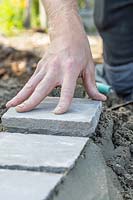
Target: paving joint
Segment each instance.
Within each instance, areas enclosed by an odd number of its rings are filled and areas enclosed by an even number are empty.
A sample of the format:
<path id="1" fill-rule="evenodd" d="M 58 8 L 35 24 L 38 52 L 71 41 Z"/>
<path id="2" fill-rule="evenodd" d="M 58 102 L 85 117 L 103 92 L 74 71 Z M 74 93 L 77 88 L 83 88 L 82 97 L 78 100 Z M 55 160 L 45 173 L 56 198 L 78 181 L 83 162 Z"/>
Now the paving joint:
<path id="1" fill-rule="evenodd" d="M 33 167 L 29 166 L 15 165 L 0 165 L 0 171 L 1 169 L 4 170 L 2 169 L 7 170 L 13 170 L 24 171 L 39 172 L 51 173 L 55 174 L 53 173 L 60 174 L 64 173 L 69 169 L 62 167 L 50 167 L 52 166 L 48 167 L 50 166 L 44 167 L 46 166 Z"/>

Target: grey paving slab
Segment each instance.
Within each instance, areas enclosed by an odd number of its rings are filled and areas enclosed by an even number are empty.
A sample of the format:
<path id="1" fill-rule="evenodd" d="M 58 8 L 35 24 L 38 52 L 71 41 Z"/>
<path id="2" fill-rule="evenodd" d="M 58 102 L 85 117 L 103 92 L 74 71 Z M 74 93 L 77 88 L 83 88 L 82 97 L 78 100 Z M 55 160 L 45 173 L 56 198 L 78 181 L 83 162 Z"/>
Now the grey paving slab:
<path id="1" fill-rule="evenodd" d="M 53 192 L 50 199 L 50 197 L 49 196 L 48 200 L 122 200 L 122 198 L 119 190 L 114 186 L 110 176 L 111 174 L 108 173 L 106 164 L 103 157 L 100 149 L 91 141 L 87 143 L 87 144 L 76 163 L 75 167 L 69 172 L 67 176 L 64 177 L 63 184 L 59 184 L 55 190 L 59 192 L 58 193 Z M 110 181 L 107 180 L 110 179 Z"/>
<path id="2" fill-rule="evenodd" d="M 74 164 L 78 158 L 81 152 L 86 144 L 88 140 L 88 138 L 71 137 L 65 136 L 59 136 L 41 135 L 31 134 L 7 133 L 0 133 L 0 168 L 19 169 L 42 171 L 57 172 L 59 173 L 69 168 L 72 168 Z"/>
<path id="3" fill-rule="evenodd" d="M 31 132 L 45 134 L 67 135 L 72 136 L 88 136 L 96 131 L 95 130 L 95 129 L 98 123 L 100 114 L 102 109 L 102 103 L 99 101 L 90 100 L 86 99 L 80 99 L 76 98 L 74 99 L 68 112 L 62 115 L 56 115 L 52 113 L 53 110 L 56 106 L 58 102 L 59 98 L 53 97 L 49 97 L 37 107 L 33 110 L 29 112 L 23 113 L 17 113 L 15 109 L 16 108 L 11 108 L 3 115 L 2 120 L 4 126 L 8 128 L 9 131 L 16 131 L 18 128 L 20 133 L 26 130 L 27 130 Z"/>
<path id="4" fill-rule="evenodd" d="M 122 200 L 119 190 L 113 185 L 111 178 L 112 174 L 107 171 L 107 167 L 100 149 L 89 139 L 85 138 L 62 136 L 51 136 L 30 134 L 8 133 L 0 133 L 0 199 L 5 200 L 43 200 L 107 200 L 115 200 L 113 199 Z M 47 174 L 45 170 L 40 170 L 40 166 L 47 170 Z"/>
<path id="5" fill-rule="evenodd" d="M 3 200 L 43 200 L 47 199 L 50 193 L 54 188 L 56 185 L 60 180 L 63 175 L 61 174 L 54 174 L 35 172 L 20 171 L 12 170 L 0 170 L 0 199 Z"/>

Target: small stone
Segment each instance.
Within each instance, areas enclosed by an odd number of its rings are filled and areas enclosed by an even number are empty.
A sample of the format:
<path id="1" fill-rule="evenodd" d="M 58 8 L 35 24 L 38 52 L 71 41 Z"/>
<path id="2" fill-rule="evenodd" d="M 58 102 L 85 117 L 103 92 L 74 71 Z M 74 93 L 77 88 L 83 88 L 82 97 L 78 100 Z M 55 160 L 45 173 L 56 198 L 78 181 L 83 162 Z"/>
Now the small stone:
<path id="1" fill-rule="evenodd" d="M 133 155 L 133 144 L 131 144 L 130 147 L 130 151 Z"/>
<path id="2" fill-rule="evenodd" d="M 119 175 L 123 174 L 125 170 L 124 167 L 120 166 L 122 165 L 117 164 L 113 166 L 113 168 L 116 174 Z"/>
<path id="3" fill-rule="evenodd" d="M 133 177 L 129 174 L 124 174 L 125 180 L 127 185 L 132 188 L 133 186 Z"/>

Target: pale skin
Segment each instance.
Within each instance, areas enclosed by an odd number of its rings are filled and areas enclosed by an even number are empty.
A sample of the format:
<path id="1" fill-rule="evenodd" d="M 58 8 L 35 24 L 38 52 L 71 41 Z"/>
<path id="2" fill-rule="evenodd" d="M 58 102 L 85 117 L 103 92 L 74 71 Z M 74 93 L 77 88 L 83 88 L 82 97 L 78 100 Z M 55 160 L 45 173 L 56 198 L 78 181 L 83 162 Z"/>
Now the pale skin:
<path id="1" fill-rule="evenodd" d="M 78 9 L 77 0 L 42 0 L 46 10 L 48 16 L 49 24 L 49 34 L 51 42 L 50 46 L 44 56 L 38 64 L 36 70 L 32 76 L 20 92 L 12 99 L 6 104 L 7 108 L 12 107 L 16 107 L 17 112 L 24 112 L 29 111 L 36 107 L 56 86 L 61 86 L 61 94 L 59 102 L 57 106 L 53 112 L 56 114 L 62 114 L 66 112 L 69 108 L 73 97 L 77 79 L 81 76 L 86 90 L 90 98 L 97 100 L 105 101 L 106 97 L 98 92 L 95 82 L 95 72 L 94 65 L 90 49 L 88 40 L 78 13 Z"/>

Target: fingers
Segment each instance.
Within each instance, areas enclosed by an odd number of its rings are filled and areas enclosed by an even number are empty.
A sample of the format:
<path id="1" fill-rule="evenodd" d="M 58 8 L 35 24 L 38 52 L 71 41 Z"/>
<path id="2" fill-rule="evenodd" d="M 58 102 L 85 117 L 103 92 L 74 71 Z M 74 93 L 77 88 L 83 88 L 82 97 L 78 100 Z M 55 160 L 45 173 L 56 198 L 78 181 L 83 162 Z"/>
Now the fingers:
<path id="1" fill-rule="evenodd" d="M 38 73 L 37 74 L 35 70 L 35 72 L 30 79 L 19 93 L 12 99 L 8 102 L 7 102 L 6 106 L 7 108 L 17 106 L 19 104 L 20 104 L 28 98 L 33 92 L 36 87 L 43 78 L 45 74 L 42 70 Z"/>
<path id="2" fill-rule="evenodd" d="M 65 113 L 68 109 L 72 101 L 73 95 L 74 95 L 74 91 L 76 86 L 76 81 L 78 76 L 74 78 L 74 77 L 73 77 L 70 75 L 65 76 L 62 86 L 60 99 L 58 104 L 54 111 L 52 111 L 56 114 L 61 114 Z"/>
<path id="3" fill-rule="evenodd" d="M 23 103 L 17 106 L 16 109 L 19 112 L 24 112 L 29 111 L 31 110 L 39 104 L 51 91 L 55 86 L 55 84 L 54 73 L 53 75 L 50 71 L 50 73 L 47 73 L 45 77 L 38 85 L 32 94 L 29 98 L 28 100 L 27 100 Z"/>
<path id="4" fill-rule="evenodd" d="M 95 100 L 105 101 L 107 98 L 107 97 L 99 92 L 96 86 L 95 79 L 94 67 L 88 66 L 85 70 L 83 74 L 83 81 L 87 94 L 88 92 L 89 97 Z"/>
<path id="5" fill-rule="evenodd" d="M 36 86 L 37 86 L 44 76 L 46 72 L 46 68 L 47 62 L 44 62 L 42 59 L 38 64 L 36 69 L 33 74 L 29 80 L 19 93 L 12 99 L 8 102 L 7 102 L 6 106 L 7 108 L 16 106 L 20 104 L 28 98 L 33 92 Z"/>

